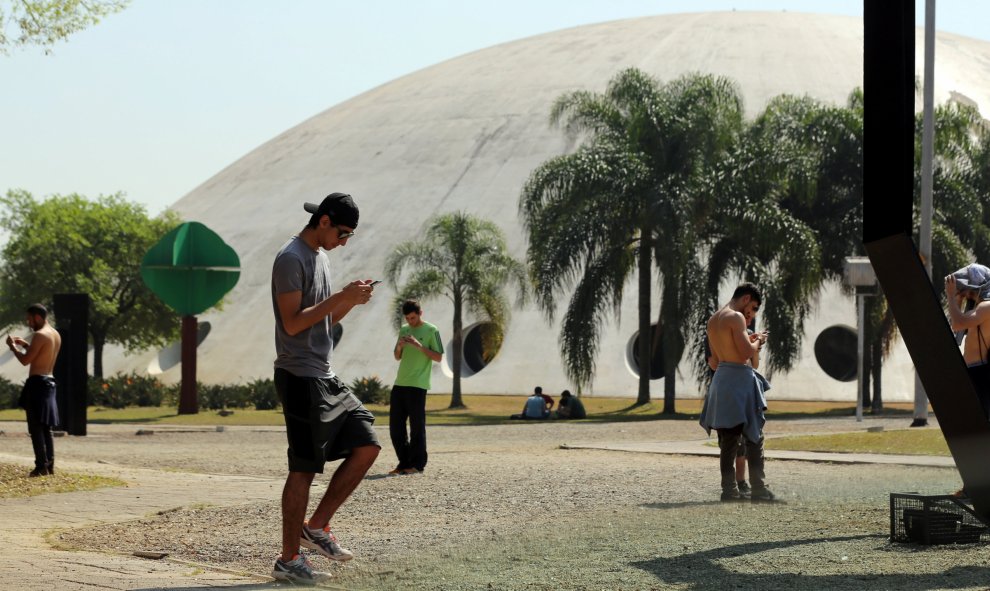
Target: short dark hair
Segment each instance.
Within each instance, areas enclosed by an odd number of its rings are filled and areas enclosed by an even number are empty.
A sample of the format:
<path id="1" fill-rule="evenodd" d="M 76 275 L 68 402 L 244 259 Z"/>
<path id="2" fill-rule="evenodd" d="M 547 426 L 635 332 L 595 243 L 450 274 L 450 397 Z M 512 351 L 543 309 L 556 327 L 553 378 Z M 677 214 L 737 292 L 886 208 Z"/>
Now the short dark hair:
<path id="1" fill-rule="evenodd" d="M 538 386 L 534 388 L 534 394 L 542 394 L 542 387 Z"/>
<path id="2" fill-rule="evenodd" d="M 561 392 L 561 397 L 570 397 L 571 395 L 570 391 L 566 389 Z"/>
<path id="3" fill-rule="evenodd" d="M 421 307 L 418 301 L 414 299 L 406 299 L 401 305 L 401 309 L 403 316 L 412 313 L 421 313 L 422 311 Z"/>
<path id="4" fill-rule="evenodd" d="M 47 308 L 43 305 L 39 303 L 35 303 L 27 307 L 26 312 L 31 315 L 36 315 L 40 316 L 44 319 L 47 319 L 48 312 Z"/>
<path id="5" fill-rule="evenodd" d="M 748 295 L 759 304 L 762 304 L 762 292 L 755 284 L 748 282 L 743 282 L 737 287 L 733 293 L 732 298 L 734 300 L 738 299 L 744 296 Z"/>

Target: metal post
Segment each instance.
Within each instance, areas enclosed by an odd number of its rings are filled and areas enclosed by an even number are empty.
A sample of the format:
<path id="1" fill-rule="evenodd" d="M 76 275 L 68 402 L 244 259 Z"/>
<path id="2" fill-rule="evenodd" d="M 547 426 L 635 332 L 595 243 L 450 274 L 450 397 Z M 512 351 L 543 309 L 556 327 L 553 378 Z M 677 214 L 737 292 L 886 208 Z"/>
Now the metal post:
<path id="1" fill-rule="evenodd" d="M 863 398 L 864 368 L 863 357 L 865 346 L 865 295 L 856 295 L 857 311 L 857 395 L 856 418 L 857 422 L 862 422 L 863 418 Z"/>
<path id="2" fill-rule="evenodd" d="M 181 357 L 181 387 L 178 414 L 198 414 L 198 408 L 196 374 L 197 348 L 197 324 L 196 317 L 191 315 L 182 316 Z"/>
<path id="3" fill-rule="evenodd" d="M 925 27 L 925 38 L 923 106 L 923 126 L 921 168 L 921 212 L 919 236 L 919 249 L 929 280 L 932 275 L 931 255 L 932 251 L 933 174 L 933 147 L 934 125 L 933 116 L 934 100 L 933 96 L 935 21 L 935 0 L 926 0 Z M 910 426 L 918 427 L 927 425 L 928 411 L 928 399 L 916 370 L 915 375 L 914 406 L 914 420 Z"/>

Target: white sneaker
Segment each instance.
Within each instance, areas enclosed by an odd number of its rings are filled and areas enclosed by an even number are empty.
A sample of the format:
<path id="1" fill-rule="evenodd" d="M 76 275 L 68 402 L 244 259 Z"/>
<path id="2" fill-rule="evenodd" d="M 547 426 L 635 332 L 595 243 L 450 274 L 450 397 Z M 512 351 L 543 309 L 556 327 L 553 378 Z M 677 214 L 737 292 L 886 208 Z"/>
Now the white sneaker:
<path id="1" fill-rule="evenodd" d="M 309 528 L 308 523 L 304 523 L 302 529 L 300 542 L 303 547 L 314 550 L 318 552 L 329 559 L 341 562 L 345 562 L 353 559 L 353 553 L 349 550 L 340 546 L 336 537 L 330 529 L 329 525 L 321 529 L 317 528 Z"/>
<path id="2" fill-rule="evenodd" d="M 275 562 L 271 576 L 277 580 L 282 580 L 310 586 L 329 580 L 332 577 L 330 573 L 314 571 L 311 564 L 303 555 L 296 555 L 292 560 L 285 562 L 279 557 Z"/>

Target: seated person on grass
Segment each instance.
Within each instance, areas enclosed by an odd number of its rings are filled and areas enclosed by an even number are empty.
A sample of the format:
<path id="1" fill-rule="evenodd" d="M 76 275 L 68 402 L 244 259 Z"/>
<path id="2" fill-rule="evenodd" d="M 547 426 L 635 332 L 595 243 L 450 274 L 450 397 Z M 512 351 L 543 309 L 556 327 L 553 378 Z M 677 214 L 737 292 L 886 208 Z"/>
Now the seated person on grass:
<path id="1" fill-rule="evenodd" d="M 581 419 L 586 418 L 586 411 L 580 398 L 571 395 L 570 391 L 565 389 L 561 394 L 561 398 L 558 405 L 558 409 L 554 415 L 555 419 Z"/>
<path id="2" fill-rule="evenodd" d="M 550 414 L 543 396 L 541 387 L 536 387 L 533 394 L 526 400 L 522 414 L 515 414 L 510 416 L 510 419 L 524 419 L 541 420 L 549 418 Z"/>

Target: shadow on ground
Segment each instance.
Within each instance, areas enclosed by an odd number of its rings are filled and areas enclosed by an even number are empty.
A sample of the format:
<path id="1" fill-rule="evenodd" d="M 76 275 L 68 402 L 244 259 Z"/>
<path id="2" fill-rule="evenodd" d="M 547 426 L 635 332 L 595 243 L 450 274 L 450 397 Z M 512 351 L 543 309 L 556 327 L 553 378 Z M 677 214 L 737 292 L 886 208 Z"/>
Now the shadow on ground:
<path id="1" fill-rule="evenodd" d="M 917 574 L 904 574 L 893 572 L 870 574 L 861 573 L 816 575 L 799 572 L 772 572 L 778 569 L 771 560 L 756 555 L 760 553 L 786 550 L 796 546 L 872 539 L 883 540 L 888 536 L 864 535 L 814 538 L 738 544 L 672 557 L 661 557 L 629 564 L 655 576 L 662 584 L 684 586 L 692 591 L 723 591 L 727 577 L 731 579 L 735 587 L 745 589 L 876 589 L 913 591 L 983 587 L 990 576 L 990 567 L 954 567 L 939 573 Z M 752 563 L 759 566 L 767 572 L 753 573 L 731 570 L 724 565 L 726 561 L 751 556 Z M 912 546 L 903 548 L 892 547 L 892 551 L 916 552 L 923 549 Z M 985 549 L 974 546 L 974 553 Z"/>

